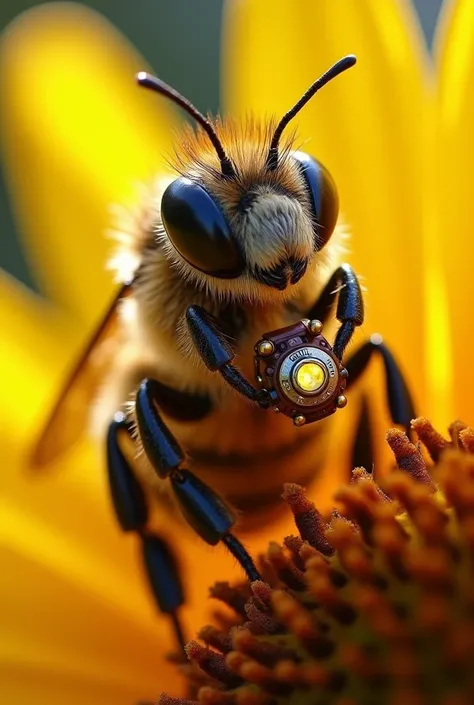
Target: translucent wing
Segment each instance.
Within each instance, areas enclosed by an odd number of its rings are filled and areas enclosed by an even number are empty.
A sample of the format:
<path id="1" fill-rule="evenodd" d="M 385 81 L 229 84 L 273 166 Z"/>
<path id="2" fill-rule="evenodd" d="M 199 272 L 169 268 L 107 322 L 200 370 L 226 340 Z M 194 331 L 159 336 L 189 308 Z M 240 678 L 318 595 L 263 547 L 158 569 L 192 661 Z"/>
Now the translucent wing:
<path id="1" fill-rule="evenodd" d="M 52 461 L 79 439 L 88 423 L 91 405 L 110 362 L 114 338 L 117 337 L 119 324 L 118 309 L 119 302 L 130 293 L 130 284 L 124 284 L 115 295 L 103 318 L 69 376 L 47 421 L 33 451 L 31 465 L 35 468 L 41 468 Z"/>

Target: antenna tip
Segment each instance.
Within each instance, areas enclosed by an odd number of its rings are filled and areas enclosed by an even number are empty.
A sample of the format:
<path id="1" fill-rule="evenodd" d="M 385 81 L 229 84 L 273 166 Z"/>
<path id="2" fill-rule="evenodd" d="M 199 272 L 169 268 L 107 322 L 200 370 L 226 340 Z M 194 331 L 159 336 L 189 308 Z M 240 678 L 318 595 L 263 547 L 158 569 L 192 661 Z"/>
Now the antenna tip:
<path id="1" fill-rule="evenodd" d="M 141 84 L 147 81 L 148 75 L 146 72 L 142 71 L 141 70 L 138 74 L 137 72 L 136 79 L 137 83 Z"/>
<path id="2" fill-rule="evenodd" d="M 357 57 L 351 53 L 344 58 L 344 60 L 348 67 L 350 67 L 356 64 L 357 60 Z"/>

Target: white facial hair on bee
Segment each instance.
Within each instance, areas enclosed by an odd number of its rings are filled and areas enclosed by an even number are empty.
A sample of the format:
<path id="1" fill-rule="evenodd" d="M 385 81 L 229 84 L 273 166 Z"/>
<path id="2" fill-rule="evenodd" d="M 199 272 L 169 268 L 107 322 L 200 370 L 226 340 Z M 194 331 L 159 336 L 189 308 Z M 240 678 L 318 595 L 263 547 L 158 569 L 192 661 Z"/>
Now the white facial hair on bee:
<path id="1" fill-rule="evenodd" d="M 215 125 L 236 170 L 235 179 L 224 179 L 219 169 L 219 161 L 205 134 L 186 128 L 178 143 L 174 164 L 178 173 L 200 184 L 218 203 L 246 259 L 246 271 L 234 280 L 209 276 L 192 267 L 175 249 L 164 228 L 160 216 L 161 195 L 167 183 L 158 179 L 142 195 L 139 206 L 127 215 L 122 209 L 114 232 L 120 244 L 111 265 L 119 274 L 125 268 L 136 273 L 131 296 L 120 308 L 121 326 L 113 363 L 93 411 L 92 427 L 102 432 L 117 409 L 131 398 L 143 376 L 152 377 L 178 391 L 209 396 L 214 410 L 199 422 L 179 422 L 163 413 L 164 420 L 188 455 L 187 466 L 218 492 L 238 506 L 248 509 L 248 481 L 252 481 L 252 504 L 278 495 L 284 481 L 307 481 L 315 472 L 327 420 L 298 430 L 286 417 L 256 408 L 227 386 L 219 375 L 208 371 L 196 352 L 185 323 L 186 308 L 198 304 L 228 325 L 236 347 L 235 364 L 248 379 L 253 380 L 253 346 L 265 331 L 287 326 L 304 317 L 318 298 L 331 273 L 341 262 L 346 231 L 339 225 L 323 250 L 315 251 L 314 228 L 305 183 L 292 156 L 294 135 L 283 140 L 277 169 L 269 172 L 264 165 L 275 123 L 249 120 L 239 125 L 231 120 Z M 307 270 L 298 283 L 280 291 L 256 280 L 252 273 L 256 268 L 267 270 L 292 258 L 308 261 Z M 139 468 L 153 484 L 166 485 L 158 480 L 142 455 Z M 249 208 L 241 208 L 242 198 L 251 191 L 252 197 Z"/>
<path id="2" fill-rule="evenodd" d="M 236 232 L 240 233 L 249 266 L 256 268 L 271 268 L 279 263 L 283 259 L 291 255 L 299 259 L 305 259 L 311 257 L 314 247 L 314 239 L 311 222 L 302 205 L 295 199 L 274 192 L 271 186 L 258 185 L 254 188 L 255 198 L 254 203 L 249 211 L 239 217 L 232 220 Z"/>

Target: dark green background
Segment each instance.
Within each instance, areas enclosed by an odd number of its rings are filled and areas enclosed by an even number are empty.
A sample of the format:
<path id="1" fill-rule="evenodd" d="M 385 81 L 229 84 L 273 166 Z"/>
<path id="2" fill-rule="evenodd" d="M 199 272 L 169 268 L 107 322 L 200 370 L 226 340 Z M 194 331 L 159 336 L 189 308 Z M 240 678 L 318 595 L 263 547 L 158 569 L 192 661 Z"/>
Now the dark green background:
<path id="1" fill-rule="evenodd" d="M 89 0 L 82 3 L 104 13 L 132 42 L 141 52 L 153 67 L 159 67 L 160 77 L 176 87 L 187 96 L 203 111 L 217 111 L 219 103 L 219 39 L 223 0 L 132 0 Z M 13 223 L 3 182 L 3 174 L 0 174 L 0 266 L 35 288 L 35 282 L 22 254 Z M 415 0 L 427 41 L 431 41 L 441 0 Z M 22 11 L 42 3 L 32 0 L 0 0 L 0 31 Z"/>

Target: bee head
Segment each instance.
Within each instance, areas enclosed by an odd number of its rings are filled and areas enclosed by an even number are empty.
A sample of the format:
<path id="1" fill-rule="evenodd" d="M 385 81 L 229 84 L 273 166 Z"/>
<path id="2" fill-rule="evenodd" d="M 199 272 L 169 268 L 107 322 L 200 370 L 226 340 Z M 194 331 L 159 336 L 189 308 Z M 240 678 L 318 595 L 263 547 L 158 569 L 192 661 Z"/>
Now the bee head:
<path id="1" fill-rule="evenodd" d="M 283 131 L 287 124 L 322 86 L 355 63 L 355 57 L 349 56 L 339 61 L 311 86 L 290 111 L 276 124 L 268 124 L 262 127 L 251 121 L 239 127 L 228 120 L 224 125 L 206 118 L 182 96 L 161 81 L 147 74 L 138 74 L 139 83 L 169 97 L 192 115 L 203 129 L 204 133 L 188 132 L 177 153 L 181 176 L 168 185 L 162 196 L 161 217 L 168 254 L 191 277 L 210 286 L 212 281 L 218 290 L 237 293 L 256 287 L 284 292 L 301 280 L 315 255 L 326 245 L 336 225 L 338 214 L 338 195 L 332 177 L 322 164 L 304 152 L 292 149 L 294 138 L 288 139 L 279 147 Z"/>

